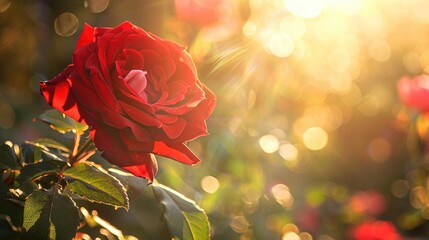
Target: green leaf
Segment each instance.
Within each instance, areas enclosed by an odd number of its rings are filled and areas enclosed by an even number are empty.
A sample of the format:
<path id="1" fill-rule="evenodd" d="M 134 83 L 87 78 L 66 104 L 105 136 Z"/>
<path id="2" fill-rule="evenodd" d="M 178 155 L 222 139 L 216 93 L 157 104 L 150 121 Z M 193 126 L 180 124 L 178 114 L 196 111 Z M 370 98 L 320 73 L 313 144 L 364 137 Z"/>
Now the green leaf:
<path id="1" fill-rule="evenodd" d="M 63 173 L 65 178 L 71 191 L 72 192 L 90 201 L 114 206 L 115 208 L 122 207 L 128 210 L 129 206 L 129 200 L 125 189 L 119 180 L 105 172 L 87 164 L 83 163 L 80 163 L 67 169 Z"/>
<path id="2" fill-rule="evenodd" d="M 0 146 L 0 171 L 6 170 L 9 169 L 21 169 L 21 164 L 20 166 L 18 158 L 16 155 L 13 148 L 13 144 L 11 142 L 7 141 Z"/>
<path id="3" fill-rule="evenodd" d="M 154 194 L 157 199 L 162 205 L 164 209 L 164 215 L 171 233 L 175 237 L 184 240 L 192 240 L 196 239 L 201 240 L 210 239 L 208 218 L 204 211 L 193 201 L 187 198 L 181 194 L 163 185 L 153 183 L 153 188 Z"/>
<path id="4" fill-rule="evenodd" d="M 23 234 L 22 239 L 44 239 L 69 240 L 74 237 L 79 225 L 79 212 L 73 200 L 69 196 L 62 194 L 55 188 L 54 188 L 47 191 L 41 190 L 36 191 L 29 195 L 24 208 Z"/>
<path id="5" fill-rule="evenodd" d="M 137 177 L 129 172 L 119 169 L 119 167 L 112 167 L 108 169 L 109 174 L 113 175 L 116 178 L 122 183 L 127 191 L 129 198 L 132 198 L 133 196 L 137 196 L 139 195 L 147 189 L 148 185 L 148 180 L 144 178 Z"/>
<path id="6" fill-rule="evenodd" d="M 16 179 L 20 184 L 21 185 L 29 181 L 31 181 L 38 178 L 43 176 L 56 174 L 60 172 L 61 168 L 67 163 L 65 163 L 62 165 L 56 164 L 56 162 L 48 161 L 43 161 L 36 163 L 27 165 L 22 168 L 19 175 L 18 175 Z"/>
<path id="7" fill-rule="evenodd" d="M 67 153 L 70 151 L 67 147 L 60 143 L 52 139 L 46 138 L 39 138 L 32 141 L 26 141 L 26 143 L 31 144 L 37 147 L 43 148 L 43 149 L 48 151 L 47 147 L 48 148 L 51 148 L 60 150 Z"/>
<path id="8" fill-rule="evenodd" d="M 28 164 L 39 162 L 40 160 L 47 161 L 61 162 L 57 164 L 65 164 L 66 162 L 66 157 L 62 155 L 59 152 L 55 153 L 49 151 L 51 150 L 45 147 L 46 146 L 38 145 L 34 145 L 31 143 L 23 143 L 25 144 L 21 144 L 21 156 L 24 162 Z"/>
<path id="9" fill-rule="evenodd" d="M 88 126 L 75 121 L 69 117 L 62 113 L 57 110 L 49 110 L 39 116 L 40 120 L 41 120 L 49 124 L 51 128 L 63 134 L 69 132 L 76 132 L 77 134 L 81 134 L 88 129 Z"/>

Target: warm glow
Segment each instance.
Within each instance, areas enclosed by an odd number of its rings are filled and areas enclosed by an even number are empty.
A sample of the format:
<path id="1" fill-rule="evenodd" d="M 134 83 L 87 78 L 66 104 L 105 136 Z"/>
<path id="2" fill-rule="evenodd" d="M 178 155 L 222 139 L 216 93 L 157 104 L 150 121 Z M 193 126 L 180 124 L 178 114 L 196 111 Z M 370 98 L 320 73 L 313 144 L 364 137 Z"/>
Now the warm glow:
<path id="1" fill-rule="evenodd" d="M 173 224 L 177 229 L 169 229 L 189 236 L 201 230 L 214 239 L 336 240 L 349 239 L 407 239 L 406 234 L 423 240 L 429 231 L 429 131 L 429 0 L 203 0 L 135 1 L 92 0 L 72 1 L 24 1 L 0 0 L 0 55 L 2 59 L 0 93 L 0 138 L 17 140 L 5 142 L 0 148 L 0 187 L 6 195 L 0 198 L 21 210 L 26 198 L 31 200 L 32 186 L 39 190 L 57 182 L 54 189 L 46 189 L 49 196 L 56 191 L 75 200 L 68 171 L 84 160 L 93 167 L 117 165 L 107 171 L 123 184 L 113 190 L 126 190 L 131 210 L 112 213 L 101 213 L 99 218 L 136 219 L 136 225 L 112 220 L 113 226 L 139 239 L 152 238 L 157 239 L 174 233 L 152 234 Z M 49 104 L 75 119 L 91 125 L 83 134 L 73 123 L 64 138 L 46 125 L 38 110 L 50 108 L 39 98 L 51 99 Z M 16 236 L 28 221 L 0 211 L 3 222 L 18 229 L 5 229 Z M 87 221 L 87 227 L 77 229 L 92 239 L 119 237 L 104 229 L 102 234 Z M 126 20 L 150 33 L 140 36 L 138 28 L 110 32 L 104 27 L 112 27 Z M 30 176 L 32 162 L 49 168 L 41 175 Z M 181 194 L 176 196 L 158 191 L 156 184 L 165 184 Z M 400 79 L 412 79 L 421 75 L 428 81 L 402 85 Z M 151 197 L 153 201 L 134 201 L 148 186 L 144 199 Z M 363 238 L 354 236 L 353 231 L 364 224 Z M 389 229 L 397 230 L 397 238 L 387 237 L 386 222 Z M 152 184 L 139 176 L 146 173 L 156 178 Z M 111 209 L 123 207 L 113 201 L 104 196 Z M 155 204 L 165 213 L 144 211 Z M 58 90 L 44 82 L 55 78 Z M 216 96 L 216 103 L 212 103 L 209 88 Z M 178 218 L 188 226 L 175 226 Z M 64 75 L 57 75 L 57 70 L 66 68 Z M 50 89 L 40 95 L 40 86 Z M 199 227 L 207 219 L 210 226 Z M 148 232 L 138 231 L 144 224 Z M 84 28 L 86 22 L 96 29 Z M 404 101 L 403 91 L 410 100 Z M 198 213 L 202 208 L 207 217 Z M 51 135 L 56 141 L 47 141 Z M 374 233 L 375 237 L 364 237 Z"/>
<path id="2" fill-rule="evenodd" d="M 313 18 L 318 16 L 321 14 L 324 7 L 324 1 L 322 0 L 284 0 L 284 4 L 287 10 L 293 14 L 300 16 L 304 18 Z"/>
<path id="3" fill-rule="evenodd" d="M 362 100 L 361 104 L 359 106 L 359 111 L 364 115 L 368 117 L 372 117 L 377 115 L 379 113 L 380 109 L 380 102 L 377 96 L 371 95 L 367 95 L 363 97 Z"/>
<path id="4" fill-rule="evenodd" d="M 269 153 L 273 153 L 279 149 L 279 141 L 277 137 L 273 135 L 265 135 L 259 139 L 259 142 L 260 146 L 264 152 Z"/>
<path id="5" fill-rule="evenodd" d="M 213 193 L 217 191 L 219 187 L 219 182 L 215 177 L 211 176 L 205 176 L 201 181 L 201 185 L 202 189 L 208 193 Z"/>
<path id="6" fill-rule="evenodd" d="M 387 160 L 390 156 L 392 151 L 391 148 L 390 144 L 386 139 L 382 138 L 374 138 L 370 143 L 368 147 L 368 154 L 373 161 L 376 162 L 383 162 Z"/>
<path id="7" fill-rule="evenodd" d="M 390 57 L 391 53 L 390 46 L 385 41 L 377 40 L 376 40 L 371 42 L 368 48 L 369 54 L 374 60 L 381 62 L 387 61 Z"/>
<path id="8" fill-rule="evenodd" d="M 278 149 L 280 155 L 287 161 L 293 161 L 297 159 L 298 155 L 298 149 L 293 145 L 289 143 L 285 143 L 285 144 L 280 145 L 279 150 Z"/>
<path id="9" fill-rule="evenodd" d="M 256 33 L 257 27 L 253 22 L 252 22 L 249 21 L 245 23 L 243 27 L 242 31 L 244 35 L 249 37 L 254 35 Z"/>
<path id="10" fill-rule="evenodd" d="M 289 189 L 286 185 L 282 184 L 275 184 L 271 189 L 271 191 L 276 201 L 281 205 L 286 208 L 291 208 L 293 204 L 293 197 L 289 190 Z"/>
<path id="11" fill-rule="evenodd" d="M 298 234 L 294 232 L 288 232 L 284 234 L 282 238 L 282 240 L 300 240 L 300 238 Z"/>
<path id="12" fill-rule="evenodd" d="M 281 33 L 276 33 L 272 36 L 271 37 L 269 41 L 269 48 L 272 54 L 278 57 L 286 57 L 290 55 L 293 51 L 294 49 L 294 45 L 293 41 L 291 37 L 285 33 L 279 32 Z"/>
<path id="13" fill-rule="evenodd" d="M 303 138 L 304 144 L 308 149 L 313 150 L 318 150 L 322 149 L 327 145 L 328 141 L 328 135 L 325 130 L 319 127 L 311 127 L 304 131 Z"/>

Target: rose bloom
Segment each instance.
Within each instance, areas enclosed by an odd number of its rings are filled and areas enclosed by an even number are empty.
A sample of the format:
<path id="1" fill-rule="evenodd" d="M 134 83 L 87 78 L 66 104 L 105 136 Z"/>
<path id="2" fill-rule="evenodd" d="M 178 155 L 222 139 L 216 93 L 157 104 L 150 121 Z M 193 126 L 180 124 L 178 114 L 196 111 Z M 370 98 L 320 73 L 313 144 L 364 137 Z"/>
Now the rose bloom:
<path id="1" fill-rule="evenodd" d="M 420 111 L 425 112 L 429 112 L 429 76 L 425 75 L 418 75 L 420 76 L 411 77 L 405 76 L 400 79 L 397 84 L 398 92 L 400 98 L 403 103 Z"/>
<path id="2" fill-rule="evenodd" d="M 111 163 L 123 168 L 138 176 L 152 180 L 157 171 L 157 163 L 152 153 L 174 159 L 185 164 L 196 164 L 200 159 L 185 145 L 188 141 L 207 134 L 206 120 L 215 107 L 215 95 L 197 79 L 196 70 L 191 57 L 181 45 L 160 38 L 128 22 L 124 23 L 114 28 L 96 28 L 86 25 L 78 40 L 71 64 L 52 80 L 40 84 L 42 94 L 49 104 L 75 120 L 91 126 L 90 134 L 97 148 L 102 151 L 102 156 Z"/>

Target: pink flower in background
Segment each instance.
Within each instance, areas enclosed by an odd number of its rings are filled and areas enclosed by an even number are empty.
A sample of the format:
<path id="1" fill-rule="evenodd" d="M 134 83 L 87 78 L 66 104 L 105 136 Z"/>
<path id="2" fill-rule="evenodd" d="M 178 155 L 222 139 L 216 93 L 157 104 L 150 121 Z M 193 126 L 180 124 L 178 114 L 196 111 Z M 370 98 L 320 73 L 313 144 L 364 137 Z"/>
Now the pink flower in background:
<path id="1" fill-rule="evenodd" d="M 400 98 L 402 102 L 408 106 L 416 109 L 423 112 L 429 112 L 429 76 L 425 75 L 420 75 L 413 77 L 405 76 L 400 79 L 397 84 L 398 92 Z"/>
<path id="2" fill-rule="evenodd" d="M 175 5 L 177 18 L 183 21 L 189 22 L 194 24 L 198 26 L 207 26 L 215 23 L 220 20 L 220 13 L 219 8 L 225 0 L 175 0 Z"/>
<path id="3" fill-rule="evenodd" d="M 185 145 L 188 141 L 207 134 L 206 120 L 214 109 L 216 96 L 198 80 L 195 67 L 190 56 L 181 45 L 160 38 L 128 22 L 126 22 L 114 28 L 96 28 L 86 25 L 79 39 L 73 55 L 73 63 L 51 81 L 41 83 L 41 92 L 49 104 L 77 121 L 91 125 L 90 133 L 97 148 L 103 152 L 102 156 L 111 163 L 123 168 L 138 176 L 152 180 L 157 171 L 157 163 L 152 153 L 171 158 L 186 164 L 195 164 L 201 160 Z"/>
<path id="4" fill-rule="evenodd" d="M 398 234 L 396 229 L 394 225 L 390 222 L 386 221 L 367 221 L 354 228 L 351 235 L 353 239 L 358 240 L 402 240 L 403 238 Z"/>
<path id="5" fill-rule="evenodd" d="M 369 191 L 365 192 L 359 192 L 353 195 L 350 199 L 350 207 L 357 213 L 364 214 L 368 214 L 373 216 L 377 216 L 383 213 L 386 209 L 386 202 L 382 194 L 378 192 L 374 191 Z"/>

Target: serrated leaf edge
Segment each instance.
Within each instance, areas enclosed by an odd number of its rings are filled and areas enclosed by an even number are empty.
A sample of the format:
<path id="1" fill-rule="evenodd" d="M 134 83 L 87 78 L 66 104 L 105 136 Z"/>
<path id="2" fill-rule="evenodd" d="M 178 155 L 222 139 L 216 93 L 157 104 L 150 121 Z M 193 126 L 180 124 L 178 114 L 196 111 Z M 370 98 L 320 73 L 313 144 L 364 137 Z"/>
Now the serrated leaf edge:
<path id="1" fill-rule="evenodd" d="M 205 211 L 193 200 L 188 198 L 184 195 L 165 185 L 154 182 L 151 184 L 155 187 L 158 187 L 162 189 L 167 192 L 167 194 L 168 198 L 178 206 L 178 204 L 170 194 L 174 194 L 179 197 L 183 200 L 187 202 L 192 204 L 196 209 L 198 211 L 193 211 L 195 212 L 199 211 L 200 212 L 204 215 L 204 220 L 206 220 L 208 229 L 209 231 L 209 235 L 207 239 L 210 239 L 210 223 L 208 219 L 208 217 Z M 189 229 L 190 231 L 191 229 L 190 224 L 185 216 L 185 213 L 179 208 L 182 215 Z M 166 214 L 165 208 L 166 208 L 164 204 L 158 199 L 157 194 L 154 194 L 159 203 L 162 205 L 164 218 L 165 218 L 165 212 Z"/>
<path id="2" fill-rule="evenodd" d="M 85 165 L 87 165 L 94 168 L 99 171 L 109 176 L 115 180 L 119 183 L 119 185 L 125 194 L 125 206 L 116 205 L 109 203 L 92 199 L 89 198 L 85 195 L 76 193 L 73 189 L 69 187 L 70 191 L 83 199 L 84 199 L 90 202 L 99 203 L 115 207 L 115 209 L 119 208 L 123 208 L 128 211 L 129 209 L 129 198 L 125 187 L 122 183 L 122 182 L 118 180 L 115 176 L 109 174 L 105 171 L 101 171 L 100 169 L 94 167 L 94 166 L 87 164 Z M 77 181 L 84 182 L 79 179 L 69 176 L 64 176 L 64 178 L 68 184 L 69 182 L 67 178 L 67 177 L 71 178 Z M 99 188 L 93 187 L 97 189 Z"/>

